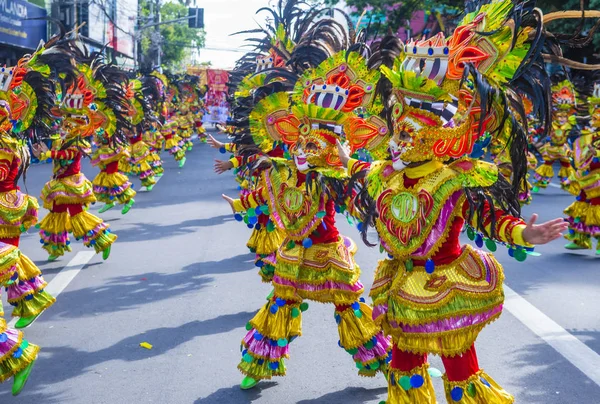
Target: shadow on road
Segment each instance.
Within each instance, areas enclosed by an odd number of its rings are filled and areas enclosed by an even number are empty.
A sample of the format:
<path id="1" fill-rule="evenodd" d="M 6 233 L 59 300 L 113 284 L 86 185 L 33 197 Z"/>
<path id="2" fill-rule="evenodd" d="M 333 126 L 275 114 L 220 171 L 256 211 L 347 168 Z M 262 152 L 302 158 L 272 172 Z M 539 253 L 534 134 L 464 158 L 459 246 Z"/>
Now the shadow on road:
<path id="1" fill-rule="evenodd" d="M 574 366 L 545 343 L 526 345 L 515 352 L 516 361 L 513 366 L 533 369 L 530 373 L 522 377 L 516 378 L 511 381 L 523 387 L 519 397 L 519 402 L 531 404 L 562 404 L 569 403 L 594 404 L 599 402 L 592 397 L 600 397 L 600 388 L 582 374 L 572 370 Z M 564 375 L 577 375 L 575 380 L 567 380 Z M 554 386 L 549 392 L 547 386 Z"/>
<path id="2" fill-rule="evenodd" d="M 297 404 L 320 404 L 325 403 L 329 404 L 364 403 L 371 402 L 378 399 L 382 395 L 386 394 L 387 390 L 387 387 L 382 387 L 374 389 L 367 389 L 360 387 L 348 387 L 348 388 L 338 391 L 326 394 L 320 397 L 313 399 L 298 401 Z"/>
<path id="3" fill-rule="evenodd" d="M 44 356 L 43 360 L 48 362 L 61 363 L 61 369 L 58 373 L 50 367 L 44 372 L 34 372 L 22 396 L 29 398 L 28 391 L 39 391 L 43 386 L 47 386 L 80 376 L 89 372 L 101 373 L 105 370 L 99 365 L 111 361 L 116 360 L 129 362 L 143 361 L 147 359 L 165 354 L 181 345 L 199 337 L 217 334 L 225 333 L 235 329 L 246 322 L 248 318 L 254 314 L 250 312 L 241 312 L 234 314 L 229 314 L 206 320 L 189 322 L 177 327 L 165 327 L 151 330 L 139 335 L 130 336 L 107 348 L 92 352 L 81 351 L 70 347 L 47 347 L 43 349 Z M 39 392 L 34 395 L 39 398 L 36 402 L 45 403 L 52 402 L 52 397 L 47 397 Z M 150 350 L 146 350 L 139 347 L 140 341 L 154 342 L 154 347 Z M 199 352 L 196 356 L 198 361 L 207 355 L 207 353 Z M 144 371 L 145 363 L 141 362 L 139 372 Z M 2 399 L 2 403 L 8 402 Z M 66 402 L 58 400 L 54 402 Z"/>
<path id="4" fill-rule="evenodd" d="M 136 223 L 132 223 L 131 227 L 127 229 L 116 230 L 114 231 L 119 237 L 118 243 L 129 242 L 135 242 L 143 240 L 155 240 L 169 238 L 175 236 L 193 233 L 198 228 L 216 226 L 226 222 L 235 220 L 231 214 L 208 218 L 188 220 L 175 224 L 165 225 L 165 226 L 147 222 Z"/>
<path id="5" fill-rule="evenodd" d="M 222 388 L 208 396 L 195 401 L 194 404 L 232 403 L 230 404 L 239 403 L 249 403 L 261 398 L 261 392 L 277 385 L 279 383 L 272 381 L 265 381 L 260 383 L 253 389 L 244 391 L 240 389 L 239 385 L 234 386 L 227 388 Z"/>
<path id="6" fill-rule="evenodd" d="M 59 303 L 45 313 L 45 316 L 58 316 L 67 318 L 90 317 L 105 313 L 109 313 L 137 308 L 145 304 L 158 302 L 189 293 L 197 293 L 213 282 L 214 278 L 207 275 L 232 273 L 244 271 L 254 267 L 251 254 L 242 254 L 237 256 L 217 261 L 201 262 L 189 265 L 174 273 L 165 273 L 149 272 L 135 275 L 115 277 L 100 286 L 85 288 L 64 292 L 60 297 Z"/>

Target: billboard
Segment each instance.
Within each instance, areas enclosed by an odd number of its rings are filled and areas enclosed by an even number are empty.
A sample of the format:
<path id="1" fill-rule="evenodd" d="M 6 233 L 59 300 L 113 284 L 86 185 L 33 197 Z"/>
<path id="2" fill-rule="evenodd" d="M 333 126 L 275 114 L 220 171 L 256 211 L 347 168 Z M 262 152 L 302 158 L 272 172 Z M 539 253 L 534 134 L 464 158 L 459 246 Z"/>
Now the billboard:
<path id="1" fill-rule="evenodd" d="M 37 48 L 41 40 L 46 40 L 47 21 L 35 20 L 23 21 L 29 18 L 37 18 L 46 16 L 46 10 L 30 3 L 24 0 L 0 0 L 0 43 L 1 43 L 32 50 Z"/>
<path id="2" fill-rule="evenodd" d="M 117 0 L 116 7 L 116 25 L 121 29 L 115 29 L 113 43 L 116 51 L 128 57 L 133 57 L 134 49 L 134 36 L 138 13 L 137 7 L 137 1 L 125 0 Z"/>

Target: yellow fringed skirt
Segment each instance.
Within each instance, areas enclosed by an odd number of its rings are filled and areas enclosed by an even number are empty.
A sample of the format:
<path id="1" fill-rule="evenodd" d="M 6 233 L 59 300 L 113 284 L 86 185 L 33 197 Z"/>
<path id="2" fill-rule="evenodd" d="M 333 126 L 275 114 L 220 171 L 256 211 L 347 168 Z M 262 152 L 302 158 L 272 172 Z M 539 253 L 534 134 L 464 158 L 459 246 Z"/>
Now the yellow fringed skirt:
<path id="1" fill-rule="evenodd" d="M 402 261 L 394 259 L 383 260 L 379 263 L 371 293 L 374 304 L 374 317 L 382 326 L 387 335 L 391 335 L 400 350 L 417 354 L 428 353 L 446 356 L 453 356 L 463 353 L 471 347 L 480 331 L 488 324 L 500 316 L 504 299 L 502 284 L 504 277 L 502 268 L 492 255 L 465 245 L 460 257 L 450 264 L 436 266 L 433 274 L 428 274 L 424 267 L 416 266 L 409 272 Z"/>

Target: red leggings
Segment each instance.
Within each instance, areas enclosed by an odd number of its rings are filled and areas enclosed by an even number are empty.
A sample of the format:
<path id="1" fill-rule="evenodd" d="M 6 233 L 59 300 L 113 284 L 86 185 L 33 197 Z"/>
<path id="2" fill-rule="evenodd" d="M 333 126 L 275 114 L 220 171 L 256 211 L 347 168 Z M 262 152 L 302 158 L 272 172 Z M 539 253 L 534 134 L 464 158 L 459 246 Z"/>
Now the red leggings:
<path id="1" fill-rule="evenodd" d="M 82 212 L 83 210 L 83 205 L 79 204 L 64 204 L 58 205 L 54 204 L 51 210 L 51 212 L 56 213 L 63 213 L 68 211 L 69 215 L 72 217 Z"/>
<path id="2" fill-rule="evenodd" d="M 454 382 L 464 381 L 479 371 L 479 367 L 476 353 L 474 345 L 461 355 L 457 355 L 453 357 L 441 357 L 449 381 Z M 408 372 L 417 367 L 421 366 L 427 362 L 427 354 L 413 354 L 400 350 L 394 343 L 392 354 L 392 359 L 391 363 L 393 369 L 397 369 L 404 372 Z"/>

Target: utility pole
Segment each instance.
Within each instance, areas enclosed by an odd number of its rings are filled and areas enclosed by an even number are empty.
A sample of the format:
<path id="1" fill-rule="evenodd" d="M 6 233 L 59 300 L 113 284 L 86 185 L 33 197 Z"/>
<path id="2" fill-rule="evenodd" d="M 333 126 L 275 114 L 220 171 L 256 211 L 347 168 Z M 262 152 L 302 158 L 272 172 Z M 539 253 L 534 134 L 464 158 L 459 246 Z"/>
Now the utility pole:
<path id="1" fill-rule="evenodd" d="M 158 68 L 160 72 L 162 72 L 161 65 L 162 42 L 162 37 L 160 33 L 160 27 L 158 24 L 155 28 L 156 35 L 158 39 L 157 58 L 157 68 Z M 160 14 L 161 7 L 161 3 L 160 5 L 161 0 L 156 0 L 156 11 L 157 9 L 155 22 L 160 25 L 161 19 L 161 12 Z"/>

